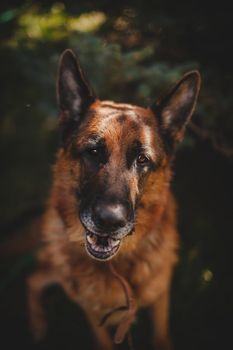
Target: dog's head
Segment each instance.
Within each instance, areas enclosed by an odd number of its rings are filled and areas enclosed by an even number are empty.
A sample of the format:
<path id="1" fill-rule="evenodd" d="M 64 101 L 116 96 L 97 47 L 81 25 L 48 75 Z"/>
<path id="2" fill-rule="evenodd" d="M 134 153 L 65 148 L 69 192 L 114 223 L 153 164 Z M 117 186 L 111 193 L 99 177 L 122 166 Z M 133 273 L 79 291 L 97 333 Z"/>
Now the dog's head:
<path id="1" fill-rule="evenodd" d="M 138 210 L 142 204 L 142 199 L 146 191 L 153 191 L 153 197 L 158 199 L 164 188 L 167 187 L 168 179 L 165 174 L 176 144 L 183 138 L 185 127 L 191 117 L 196 101 L 200 85 L 200 75 L 196 70 L 185 75 L 166 96 L 149 108 L 145 109 L 137 106 L 98 100 L 93 90 L 88 83 L 72 51 L 66 50 L 61 57 L 57 88 L 59 106 L 61 111 L 60 118 L 63 136 L 64 152 L 69 160 L 71 177 L 67 183 L 71 191 L 75 192 L 77 207 L 77 214 L 85 230 L 85 237 L 86 249 L 90 256 L 99 260 L 106 260 L 112 258 L 120 248 L 123 238 L 133 232 Z M 152 177 L 153 186 L 147 186 Z"/>

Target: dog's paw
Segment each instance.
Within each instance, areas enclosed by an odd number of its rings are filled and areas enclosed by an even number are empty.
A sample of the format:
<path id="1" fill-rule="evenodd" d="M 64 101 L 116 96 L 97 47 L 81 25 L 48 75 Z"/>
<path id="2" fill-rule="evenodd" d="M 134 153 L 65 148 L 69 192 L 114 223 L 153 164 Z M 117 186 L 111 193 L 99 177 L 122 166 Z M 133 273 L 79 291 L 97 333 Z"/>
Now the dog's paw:
<path id="1" fill-rule="evenodd" d="M 35 319 L 33 322 L 31 322 L 30 328 L 32 336 L 35 342 L 39 342 L 43 340 L 43 338 L 45 338 L 47 331 L 47 325 L 45 321 L 39 320 L 37 319 L 35 323 Z"/>

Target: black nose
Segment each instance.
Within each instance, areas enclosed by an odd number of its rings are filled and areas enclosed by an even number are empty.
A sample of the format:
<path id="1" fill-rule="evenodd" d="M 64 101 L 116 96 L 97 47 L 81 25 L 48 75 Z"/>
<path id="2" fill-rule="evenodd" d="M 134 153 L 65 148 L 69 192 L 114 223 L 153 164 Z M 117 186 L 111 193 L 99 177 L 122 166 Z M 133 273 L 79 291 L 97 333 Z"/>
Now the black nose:
<path id="1" fill-rule="evenodd" d="M 125 206 L 121 204 L 97 203 L 93 211 L 94 213 L 94 220 L 98 228 L 103 229 L 111 230 L 115 230 L 125 226 L 127 222 L 127 210 Z"/>

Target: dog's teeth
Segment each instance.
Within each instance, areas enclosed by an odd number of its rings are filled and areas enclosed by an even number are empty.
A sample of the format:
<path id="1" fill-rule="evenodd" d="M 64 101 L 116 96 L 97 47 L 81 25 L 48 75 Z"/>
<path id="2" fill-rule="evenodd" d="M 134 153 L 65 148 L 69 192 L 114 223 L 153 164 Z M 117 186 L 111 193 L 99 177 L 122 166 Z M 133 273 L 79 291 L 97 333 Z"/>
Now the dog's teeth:
<path id="1" fill-rule="evenodd" d="M 92 243 L 92 239 L 88 234 L 87 236 L 87 240 L 91 245 Z"/>
<path id="2" fill-rule="evenodd" d="M 98 238 L 94 235 L 87 235 L 87 239 L 90 244 L 92 245 L 96 243 L 97 239 Z"/>
<path id="3" fill-rule="evenodd" d="M 89 233 L 86 235 L 86 238 L 88 242 L 91 246 L 92 250 L 99 252 L 106 253 L 111 252 L 111 250 L 119 245 L 120 241 L 121 240 L 116 240 L 109 238 L 107 238 L 107 242 L 106 240 L 102 245 L 100 241 L 98 241 L 98 237 L 95 234 Z M 100 243 L 97 243 L 98 242 Z"/>
<path id="4" fill-rule="evenodd" d="M 112 247 L 116 247 L 118 244 L 119 246 L 120 240 L 116 240 L 109 238 L 108 240 L 108 244 Z"/>
<path id="5" fill-rule="evenodd" d="M 116 240 L 112 245 L 114 246 L 112 247 L 118 246 L 120 244 L 120 240 Z"/>
<path id="6" fill-rule="evenodd" d="M 101 247 L 100 247 L 97 245 L 95 245 L 94 248 L 95 251 L 101 251 Z"/>
<path id="7" fill-rule="evenodd" d="M 111 251 L 111 247 L 109 247 L 105 246 L 104 248 L 103 246 L 103 250 L 106 252 Z"/>

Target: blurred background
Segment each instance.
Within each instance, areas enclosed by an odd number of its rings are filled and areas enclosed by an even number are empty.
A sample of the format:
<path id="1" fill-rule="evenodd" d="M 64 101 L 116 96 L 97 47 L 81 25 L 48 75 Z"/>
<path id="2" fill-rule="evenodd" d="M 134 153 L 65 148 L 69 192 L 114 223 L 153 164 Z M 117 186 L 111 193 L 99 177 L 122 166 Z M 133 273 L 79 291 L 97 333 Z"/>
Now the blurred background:
<path id="1" fill-rule="evenodd" d="M 106 0 L 48 1 L 34 1 L 0 0 L 0 59 L 1 65 L 0 84 L 0 156 L 1 160 L 0 243 L 1 262 L 0 271 L 0 348 L 12 349 L 18 346 L 28 349 L 90 349 L 90 333 L 85 317 L 77 306 L 72 304 L 58 287 L 49 288 L 44 300 L 49 322 L 49 333 L 41 344 L 35 345 L 30 334 L 27 323 L 25 279 L 35 266 L 34 255 L 37 237 L 29 234 L 42 213 L 51 182 L 51 168 L 60 140 L 57 125 L 57 110 L 55 94 L 55 84 L 58 59 L 64 48 L 72 48 L 78 56 L 90 80 L 100 98 L 126 102 L 147 106 L 186 72 L 191 69 L 199 69 L 202 76 L 202 86 L 197 108 L 183 144 L 179 147 L 174 165 L 174 178 L 172 186 L 179 204 L 178 218 L 181 237 L 180 261 L 173 278 L 171 309 L 171 331 L 176 350 L 222 349 L 232 344 L 233 288 L 232 270 L 233 266 L 233 205 L 233 169 L 232 165 L 233 149 L 233 67 L 233 25 L 231 3 L 224 0 L 217 3 L 209 0 L 181 1 L 156 0 L 112 1 Z M 149 324 L 147 314 L 141 311 L 133 327 L 134 349 L 151 349 Z M 127 349 L 127 343 L 120 347 Z"/>

